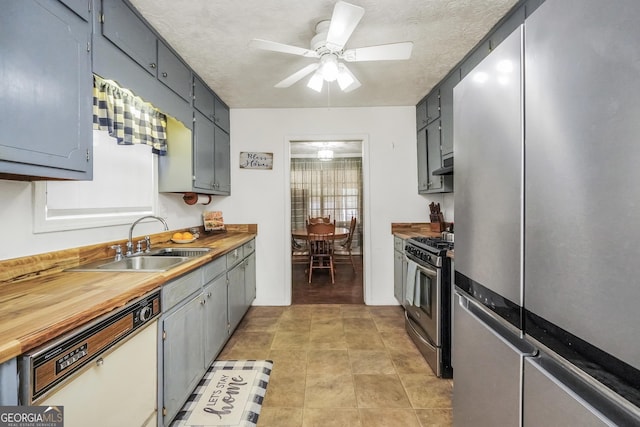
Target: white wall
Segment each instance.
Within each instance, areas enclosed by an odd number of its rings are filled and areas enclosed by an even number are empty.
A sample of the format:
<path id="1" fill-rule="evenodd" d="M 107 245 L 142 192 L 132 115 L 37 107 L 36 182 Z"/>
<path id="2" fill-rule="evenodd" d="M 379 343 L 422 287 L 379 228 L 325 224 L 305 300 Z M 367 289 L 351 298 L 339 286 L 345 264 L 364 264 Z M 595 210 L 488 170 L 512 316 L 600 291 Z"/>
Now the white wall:
<path id="1" fill-rule="evenodd" d="M 290 303 L 290 265 L 287 261 L 290 248 L 290 221 L 288 185 L 289 139 L 306 138 L 323 139 L 327 136 L 365 138 L 364 156 L 365 174 L 365 216 L 363 224 L 365 231 L 365 303 L 372 305 L 397 304 L 393 296 L 393 242 L 391 231 L 391 222 L 428 222 L 428 205 L 430 201 L 443 202 L 443 196 L 427 198 L 417 194 L 415 107 L 395 107 L 296 109 L 235 109 L 231 111 L 231 162 L 232 196 L 214 202 L 224 213 L 225 221 L 258 223 L 257 255 L 257 297 L 255 305 L 286 305 Z M 272 152 L 274 157 L 273 170 L 256 170 L 238 169 L 240 151 Z"/>
<path id="2" fill-rule="evenodd" d="M 164 194 L 159 195 L 159 214 L 166 218 L 171 230 L 200 224 L 202 210 L 222 210 L 227 223 L 258 223 L 257 254 L 257 297 L 255 305 L 287 305 L 291 302 L 290 267 L 287 263 L 290 237 L 289 231 L 288 180 L 288 138 L 304 136 L 321 138 L 328 135 L 364 137 L 367 145 L 364 149 L 365 177 L 365 303 L 372 305 L 396 304 L 393 294 L 393 242 L 390 230 L 392 222 L 428 222 L 428 205 L 432 200 L 443 204 L 446 220 L 452 220 L 452 196 L 423 197 L 417 194 L 415 108 L 411 106 L 332 109 L 232 109 L 231 114 L 231 174 L 232 196 L 215 198 L 211 205 L 185 205 L 180 195 Z M 82 230 L 36 234 L 32 232 L 32 183 L 0 180 L 0 260 L 126 238 L 129 225 Z M 238 168 L 240 151 L 273 152 L 273 170 L 251 170 Z M 160 225 L 153 222 L 136 227 L 136 235 L 160 231 Z"/>

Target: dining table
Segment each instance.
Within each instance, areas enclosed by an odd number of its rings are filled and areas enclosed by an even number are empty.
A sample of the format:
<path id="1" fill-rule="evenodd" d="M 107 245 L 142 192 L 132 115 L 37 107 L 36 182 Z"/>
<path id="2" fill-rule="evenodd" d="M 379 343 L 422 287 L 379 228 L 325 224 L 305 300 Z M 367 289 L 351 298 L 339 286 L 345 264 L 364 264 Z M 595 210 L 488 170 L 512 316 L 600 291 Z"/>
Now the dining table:
<path id="1" fill-rule="evenodd" d="M 313 234 L 308 235 L 306 227 L 300 229 L 296 229 L 292 231 L 292 236 L 294 239 L 307 240 L 311 237 L 311 240 L 315 240 Z M 349 234 L 349 229 L 342 227 L 335 227 L 335 240 L 346 238 Z"/>

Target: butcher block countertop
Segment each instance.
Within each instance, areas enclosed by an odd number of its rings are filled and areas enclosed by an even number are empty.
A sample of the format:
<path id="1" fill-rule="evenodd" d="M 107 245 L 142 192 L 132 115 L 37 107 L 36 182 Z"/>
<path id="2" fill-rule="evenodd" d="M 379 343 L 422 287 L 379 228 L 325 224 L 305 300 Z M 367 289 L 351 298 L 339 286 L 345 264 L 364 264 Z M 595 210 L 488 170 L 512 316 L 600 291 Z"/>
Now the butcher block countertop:
<path id="1" fill-rule="evenodd" d="M 170 241 L 171 234 L 177 230 L 152 235 L 152 247 L 209 247 L 211 251 L 164 272 L 66 272 L 62 270 L 92 261 L 113 257 L 113 251 L 108 247 L 113 244 L 123 244 L 126 240 L 0 261 L 0 364 L 51 340 L 160 287 L 166 282 L 209 262 L 253 239 L 257 233 L 257 225 L 245 225 L 228 225 L 225 233 L 207 235 L 201 232 L 201 237 L 189 244 L 175 244 Z"/>
<path id="2" fill-rule="evenodd" d="M 393 235 L 403 239 L 408 239 L 414 237 L 440 237 L 442 232 L 437 232 L 431 231 L 430 223 L 391 223 L 391 231 Z M 454 259 L 454 251 L 450 249 L 447 253 L 447 257 Z"/>

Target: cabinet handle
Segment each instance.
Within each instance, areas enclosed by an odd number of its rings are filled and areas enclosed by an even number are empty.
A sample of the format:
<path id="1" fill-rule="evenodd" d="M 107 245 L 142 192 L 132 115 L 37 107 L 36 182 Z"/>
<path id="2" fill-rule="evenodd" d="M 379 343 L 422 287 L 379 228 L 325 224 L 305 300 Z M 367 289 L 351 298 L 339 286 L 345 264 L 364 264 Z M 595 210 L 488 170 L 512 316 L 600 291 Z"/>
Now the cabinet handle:
<path id="1" fill-rule="evenodd" d="M 157 65 L 155 64 L 157 63 L 151 63 L 150 66 L 150 68 L 155 69 Z"/>
<path id="2" fill-rule="evenodd" d="M 163 71 L 162 76 L 166 78 L 168 74 L 165 72 L 164 73 Z"/>
<path id="3" fill-rule="evenodd" d="M 205 305 L 206 304 L 206 300 L 202 299 L 204 300 L 201 300 L 201 305 Z"/>
<path id="4" fill-rule="evenodd" d="M 208 292 L 207 297 L 210 298 L 212 294 L 210 293 L 212 292 Z"/>
<path id="5" fill-rule="evenodd" d="M 96 360 L 96 365 L 98 366 L 102 366 L 104 363 L 104 359 L 101 357 Z"/>

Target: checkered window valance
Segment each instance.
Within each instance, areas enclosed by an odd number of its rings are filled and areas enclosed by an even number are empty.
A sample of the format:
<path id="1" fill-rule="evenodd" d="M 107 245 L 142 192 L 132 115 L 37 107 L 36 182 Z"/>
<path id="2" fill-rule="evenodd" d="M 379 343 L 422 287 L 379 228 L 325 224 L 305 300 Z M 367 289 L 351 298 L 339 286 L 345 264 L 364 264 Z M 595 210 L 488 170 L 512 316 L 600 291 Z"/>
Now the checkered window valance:
<path id="1" fill-rule="evenodd" d="M 140 98 L 110 82 L 94 75 L 93 80 L 93 130 L 107 130 L 109 135 L 117 139 L 117 143 L 122 145 L 145 144 L 152 146 L 152 152 L 161 155 L 165 155 L 167 150 L 166 131 L 167 120 L 165 115 Z"/>

